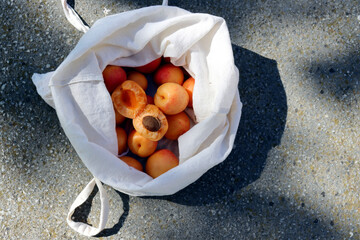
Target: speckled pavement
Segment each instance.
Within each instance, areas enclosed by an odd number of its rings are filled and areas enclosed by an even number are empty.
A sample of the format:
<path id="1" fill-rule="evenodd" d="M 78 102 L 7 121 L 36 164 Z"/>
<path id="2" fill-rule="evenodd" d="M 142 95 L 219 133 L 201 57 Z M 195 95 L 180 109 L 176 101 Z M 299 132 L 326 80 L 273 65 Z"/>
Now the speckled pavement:
<path id="1" fill-rule="evenodd" d="M 170 1 L 169 5 L 178 6 L 193 12 L 209 13 L 226 19 L 231 36 L 236 64 L 240 71 L 239 89 L 244 108 L 234 148 L 226 161 L 212 169 L 190 186 L 172 196 L 158 197 L 133 197 L 117 192 L 106 186 L 110 198 L 111 212 L 107 228 L 97 237 L 103 239 L 360 239 L 360 127 L 360 83 L 360 1 L 291 0 L 218 0 L 208 1 L 192 0 Z M 1 4 L 0 50 L 0 239 L 88 239 L 71 230 L 66 223 L 67 211 L 77 195 L 91 179 L 91 175 L 78 157 L 61 128 L 54 110 L 39 97 L 30 78 L 34 72 L 44 73 L 55 70 L 83 35 L 68 23 L 58 0 L 2 0 Z M 160 0 L 145 1 L 105 0 L 77 0 L 72 4 L 89 26 L 102 16 L 161 3 Z M 96 225 L 99 211 L 99 197 L 94 192 L 92 199 L 76 212 L 74 219 Z"/>

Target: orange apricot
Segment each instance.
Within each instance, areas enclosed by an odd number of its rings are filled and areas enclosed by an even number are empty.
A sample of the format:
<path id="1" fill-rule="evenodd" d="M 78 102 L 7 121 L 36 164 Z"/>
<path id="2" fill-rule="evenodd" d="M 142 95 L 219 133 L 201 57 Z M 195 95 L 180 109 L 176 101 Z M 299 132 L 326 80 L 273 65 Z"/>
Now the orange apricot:
<path id="1" fill-rule="evenodd" d="M 116 125 L 119 125 L 124 122 L 126 118 L 117 111 L 115 107 L 114 106 L 115 116 Z"/>
<path id="2" fill-rule="evenodd" d="M 154 96 L 154 101 L 155 105 L 159 107 L 164 114 L 171 115 L 176 114 L 181 112 L 184 111 L 188 104 L 189 98 L 189 96 L 185 88 L 180 85 L 176 83 L 165 83 L 158 87 L 157 91 Z"/>
<path id="3" fill-rule="evenodd" d="M 152 141 L 146 138 L 141 135 L 135 130 L 134 130 L 129 134 L 128 139 L 128 144 L 130 151 L 140 157 L 147 157 L 154 153 L 157 147 L 158 142 L 156 141 Z"/>
<path id="4" fill-rule="evenodd" d="M 112 93 L 115 89 L 118 86 L 125 81 L 127 77 L 126 74 L 126 73 L 123 68 L 119 66 L 109 65 L 103 70 L 102 74 L 104 79 L 104 81 L 105 85 L 109 93 Z"/>
<path id="5" fill-rule="evenodd" d="M 111 96 L 115 107 L 118 112 L 125 117 L 133 119 L 142 112 L 147 104 L 147 99 L 145 91 L 141 87 L 140 85 L 135 82 L 130 80 L 126 80 L 119 86 L 115 89 Z"/>
<path id="6" fill-rule="evenodd" d="M 161 57 L 157 59 L 156 59 L 149 63 L 145 65 L 137 67 L 135 67 L 136 70 L 142 73 L 149 74 L 147 73 L 151 73 L 153 72 L 160 66 L 162 58 Z"/>
<path id="7" fill-rule="evenodd" d="M 170 63 L 168 63 L 159 67 L 159 69 L 155 72 L 154 77 L 154 82 L 158 85 L 160 85 L 169 82 L 177 83 L 181 85 L 182 84 L 184 79 L 184 75 L 180 67 L 178 67 Z"/>
<path id="8" fill-rule="evenodd" d="M 119 155 L 126 151 L 127 147 L 127 135 L 124 129 L 120 127 L 116 127 L 117 140 L 118 144 L 118 153 Z"/>
<path id="9" fill-rule="evenodd" d="M 140 171 L 143 171 L 143 167 L 141 163 L 137 160 L 136 159 L 129 156 L 124 156 L 120 157 L 121 160 L 125 162 L 125 163 L 131 167 L 132 167 Z"/>
<path id="10" fill-rule="evenodd" d="M 184 82 L 182 86 L 185 88 L 189 96 L 189 100 L 188 107 L 193 107 L 193 100 L 192 95 L 193 97 L 193 92 L 195 81 L 196 80 L 192 77 L 189 78 Z"/>
<path id="11" fill-rule="evenodd" d="M 157 106 L 150 104 L 148 104 L 145 108 L 143 112 L 140 113 L 137 117 L 133 119 L 133 125 L 135 129 L 139 134 L 148 139 L 153 141 L 157 141 L 161 139 L 165 134 L 168 129 L 168 123 L 166 117 L 163 113 Z"/>
<path id="12" fill-rule="evenodd" d="M 147 79 L 144 74 L 141 73 L 136 71 L 131 71 L 127 73 L 127 80 L 132 80 L 138 83 L 144 90 L 144 91 L 146 90 L 148 86 L 148 82 Z"/>
<path id="13" fill-rule="evenodd" d="M 182 135 L 190 129 L 190 120 L 186 113 L 184 112 L 180 112 L 180 113 L 173 115 L 167 115 L 168 126 L 169 124 L 168 130 L 165 135 L 166 138 L 172 140 L 176 140 Z"/>
<path id="14" fill-rule="evenodd" d="M 166 172 L 171 169 L 179 165 L 179 161 L 175 154 L 169 150 L 167 149 L 161 149 L 152 154 L 147 160 L 145 167 L 145 169 L 146 173 L 150 175 L 151 177 L 155 178 Z"/>

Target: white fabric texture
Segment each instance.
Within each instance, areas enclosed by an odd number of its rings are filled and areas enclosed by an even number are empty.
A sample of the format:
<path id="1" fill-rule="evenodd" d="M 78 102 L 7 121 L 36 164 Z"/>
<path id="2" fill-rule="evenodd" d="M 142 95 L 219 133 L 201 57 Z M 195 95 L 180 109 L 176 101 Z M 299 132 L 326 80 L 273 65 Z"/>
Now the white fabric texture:
<path id="1" fill-rule="evenodd" d="M 89 27 L 84 24 L 84 23 L 79 16 L 75 11 L 67 2 L 67 0 L 61 0 L 61 2 L 65 16 L 70 23 L 77 29 L 85 33 L 86 32 L 89 30 Z"/>
<path id="2" fill-rule="evenodd" d="M 70 208 L 67 218 L 67 222 L 71 228 L 80 233 L 86 236 L 94 236 L 101 232 L 105 227 L 106 223 L 108 219 L 109 209 L 109 204 L 106 192 L 101 183 L 98 179 L 94 178 L 83 190 L 78 196 Z M 92 192 L 96 183 L 100 194 L 101 210 L 100 208 L 99 227 L 94 227 L 82 222 L 76 222 L 72 220 L 72 216 L 76 208 L 82 205 L 88 198 Z"/>
<path id="3" fill-rule="evenodd" d="M 239 76 L 233 57 L 231 43 L 226 23 L 222 18 L 206 14 L 192 13 L 176 7 L 164 6 L 153 6 L 109 16 L 99 20 L 87 31 L 70 54 L 54 72 L 43 74 L 33 74 L 33 81 L 43 99 L 56 110 L 61 126 L 85 165 L 98 180 L 120 191 L 134 196 L 155 195 L 167 195 L 175 193 L 193 182 L 208 170 L 226 159 L 232 148 L 240 119 L 242 106 L 237 87 Z M 173 64 L 183 66 L 195 79 L 193 98 L 193 109 L 198 123 L 178 139 L 180 165 L 155 179 L 128 166 L 117 158 L 117 140 L 115 130 L 115 117 L 111 98 L 103 82 L 102 72 L 108 64 L 131 67 L 143 65 L 161 56 L 170 57 Z"/>

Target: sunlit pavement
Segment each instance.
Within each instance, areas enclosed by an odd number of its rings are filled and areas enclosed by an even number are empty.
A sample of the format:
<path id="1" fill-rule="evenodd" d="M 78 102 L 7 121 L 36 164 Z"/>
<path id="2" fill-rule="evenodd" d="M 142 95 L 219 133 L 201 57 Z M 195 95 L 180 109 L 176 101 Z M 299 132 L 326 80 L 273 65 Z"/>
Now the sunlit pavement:
<path id="1" fill-rule="evenodd" d="M 360 1 L 265 1 L 205 1 L 193 0 L 173 1 L 168 3 L 194 12 L 207 13 L 223 17 L 227 22 L 233 46 L 235 62 L 240 71 L 239 90 L 244 107 L 234 149 L 226 161 L 212 169 L 190 186 L 172 196 L 138 198 L 119 193 L 106 186 L 110 201 L 110 218 L 105 231 L 99 235 L 105 239 L 347 239 L 360 239 L 360 139 L 360 110 L 359 106 L 360 96 L 360 30 Z M 74 47 L 82 34 L 66 21 L 59 0 L 36 1 L 5 0 L 0 2 L 1 11 L 0 48 L 0 239 L 85 239 L 67 226 L 66 218 L 70 205 L 92 177 L 77 155 L 60 126 L 55 111 L 41 99 L 31 81 L 33 72 L 43 73 L 55 70 Z M 98 19 L 108 15 L 161 3 L 161 1 L 89 0 L 77 0 L 73 7 L 90 26 Z M 76 219 L 96 225 L 100 207 L 97 193 L 90 203 L 78 211 Z"/>

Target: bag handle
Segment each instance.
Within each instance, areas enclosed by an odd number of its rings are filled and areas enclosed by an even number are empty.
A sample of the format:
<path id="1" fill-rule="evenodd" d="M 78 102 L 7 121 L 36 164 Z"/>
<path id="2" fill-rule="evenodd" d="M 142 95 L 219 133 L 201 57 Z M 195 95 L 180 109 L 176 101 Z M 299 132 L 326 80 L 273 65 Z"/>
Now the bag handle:
<path id="1" fill-rule="evenodd" d="M 63 10 L 68 21 L 77 29 L 85 33 L 89 30 L 89 28 L 80 17 L 77 13 L 67 2 L 67 0 L 61 0 Z M 168 0 L 163 0 L 162 4 L 163 6 L 167 6 L 168 4 Z"/>
<path id="2" fill-rule="evenodd" d="M 67 218 L 67 222 L 70 227 L 77 232 L 81 234 L 89 237 L 94 236 L 101 232 L 104 229 L 108 219 L 109 211 L 109 203 L 108 198 L 104 189 L 101 182 L 97 178 L 93 178 L 78 196 L 73 203 L 70 208 Z M 90 226 L 89 224 L 80 222 L 74 222 L 71 218 L 74 213 L 76 208 L 83 204 L 89 197 L 93 190 L 96 183 L 100 193 L 100 197 L 101 205 L 99 226 L 97 227 Z M 66 17 L 69 22 L 77 29 L 85 33 L 89 30 L 89 27 L 85 25 L 84 21 L 80 17 L 77 13 L 67 2 L 67 0 L 61 0 L 62 6 Z M 168 0 L 163 0 L 162 5 L 167 7 L 168 3 Z"/>
<path id="3" fill-rule="evenodd" d="M 104 229 L 108 219 L 109 211 L 109 203 L 107 195 L 105 190 L 101 182 L 97 178 L 93 178 L 82 191 L 75 200 L 71 206 L 67 218 L 67 223 L 71 228 L 79 233 L 89 237 L 94 236 L 101 232 Z M 76 208 L 83 204 L 89 197 L 95 187 L 95 183 L 99 189 L 101 205 L 100 216 L 99 226 L 97 227 L 90 226 L 89 224 L 81 222 L 74 222 L 71 218 Z"/>

